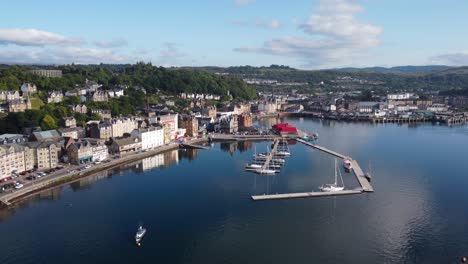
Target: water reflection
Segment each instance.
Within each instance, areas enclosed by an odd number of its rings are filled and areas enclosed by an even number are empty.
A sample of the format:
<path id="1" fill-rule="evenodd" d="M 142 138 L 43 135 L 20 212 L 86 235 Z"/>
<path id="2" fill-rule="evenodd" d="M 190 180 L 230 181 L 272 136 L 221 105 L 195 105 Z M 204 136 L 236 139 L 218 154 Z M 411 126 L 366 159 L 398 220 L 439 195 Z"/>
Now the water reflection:
<path id="1" fill-rule="evenodd" d="M 239 151 L 241 153 L 245 152 L 251 149 L 254 145 L 255 144 L 251 141 L 241 141 L 237 142 L 224 142 L 220 143 L 220 148 L 223 152 L 227 152 L 231 154 L 231 157 L 235 152 Z"/>

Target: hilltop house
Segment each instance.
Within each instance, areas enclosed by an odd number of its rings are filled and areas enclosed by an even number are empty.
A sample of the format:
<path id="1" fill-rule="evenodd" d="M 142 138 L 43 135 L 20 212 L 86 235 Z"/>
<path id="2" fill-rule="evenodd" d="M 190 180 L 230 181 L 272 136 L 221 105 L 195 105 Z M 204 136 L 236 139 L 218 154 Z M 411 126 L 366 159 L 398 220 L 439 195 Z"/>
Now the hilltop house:
<path id="1" fill-rule="evenodd" d="M 47 103 L 59 103 L 63 101 L 63 97 L 64 97 L 62 92 L 60 91 L 52 91 L 47 93 Z"/>

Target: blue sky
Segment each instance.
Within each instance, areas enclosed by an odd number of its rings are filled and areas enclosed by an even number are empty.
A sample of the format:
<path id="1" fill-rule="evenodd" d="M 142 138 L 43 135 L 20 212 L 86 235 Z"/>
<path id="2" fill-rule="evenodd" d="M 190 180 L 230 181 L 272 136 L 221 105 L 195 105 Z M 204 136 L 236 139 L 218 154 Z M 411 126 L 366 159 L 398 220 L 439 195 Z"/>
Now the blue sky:
<path id="1" fill-rule="evenodd" d="M 149 61 L 156 65 L 171 66 L 218 66 L 283 64 L 305 69 L 357 66 L 384 66 L 437 64 L 468 65 L 468 35 L 466 31 L 468 24 L 468 1 L 452 0 L 439 1 L 377 0 L 251 0 L 145 1 L 141 0 L 125 1 L 89 1 L 16 0 L 3 5 L 0 26 L 0 63 L 45 63 L 49 64 L 88 63 L 132 63 L 138 61 Z"/>

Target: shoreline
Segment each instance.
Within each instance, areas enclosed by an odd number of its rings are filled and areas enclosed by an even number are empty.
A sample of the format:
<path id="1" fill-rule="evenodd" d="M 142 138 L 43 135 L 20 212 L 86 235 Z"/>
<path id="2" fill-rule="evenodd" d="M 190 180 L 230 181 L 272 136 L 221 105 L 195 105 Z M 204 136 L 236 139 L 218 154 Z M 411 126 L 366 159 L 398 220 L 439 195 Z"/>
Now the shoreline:
<path id="1" fill-rule="evenodd" d="M 103 164 L 97 165 L 85 171 L 79 171 L 72 173 L 61 175 L 56 175 L 55 177 L 45 178 L 41 182 L 30 185 L 10 193 L 5 194 L 0 197 L 0 209 L 8 208 L 21 201 L 44 191 L 68 184 L 103 171 L 108 170 L 123 165 L 134 162 L 162 153 L 180 148 L 180 144 L 172 144 L 158 147 L 157 149 L 141 153 L 133 153 L 115 160 Z M 208 138 L 202 138 L 189 141 L 192 144 L 200 144 L 208 142 Z"/>
<path id="2" fill-rule="evenodd" d="M 254 119 L 259 120 L 266 118 L 273 118 L 296 117 L 302 117 L 323 120 L 327 120 L 345 122 L 356 122 L 361 123 L 382 124 L 391 123 L 406 124 L 427 123 L 431 123 L 435 124 L 438 123 L 446 125 L 464 125 L 468 123 L 468 116 L 455 116 L 447 117 L 447 119 L 438 119 L 423 117 L 412 118 L 410 117 L 383 117 L 379 118 L 367 116 L 360 116 L 354 117 L 335 115 L 331 115 L 326 113 L 320 112 L 309 112 L 308 111 L 295 113 L 291 112 L 278 112 L 274 114 L 258 115 L 254 115 Z"/>

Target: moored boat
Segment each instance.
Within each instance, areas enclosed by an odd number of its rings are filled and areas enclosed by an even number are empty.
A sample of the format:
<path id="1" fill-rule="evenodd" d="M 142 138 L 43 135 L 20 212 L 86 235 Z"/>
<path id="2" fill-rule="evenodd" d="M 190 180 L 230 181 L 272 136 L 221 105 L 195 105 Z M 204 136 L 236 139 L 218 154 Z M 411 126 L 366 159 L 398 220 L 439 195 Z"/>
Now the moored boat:
<path id="1" fill-rule="evenodd" d="M 350 159 L 346 158 L 345 160 L 344 158 L 343 164 L 344 168 L 349 172 L 352 168 L 352 163 Z"/>
<path id="2" fill-rule="evenodd" d="M 341 191 L 345 189 L 343 179 L 341 173 L 341 172 L 337 167 L 337 163 L 335 158 L 335 170 L 334 183 L 332 184 L 326 184 L 325 186 L 321 186 L 320 189 L 323 192 L 330 192 Z M 338 185 L 337 176 L 338 178 L 338 173 L 339 173 L 341 181 L 341 186 Z"/>

